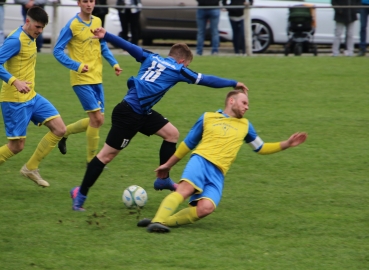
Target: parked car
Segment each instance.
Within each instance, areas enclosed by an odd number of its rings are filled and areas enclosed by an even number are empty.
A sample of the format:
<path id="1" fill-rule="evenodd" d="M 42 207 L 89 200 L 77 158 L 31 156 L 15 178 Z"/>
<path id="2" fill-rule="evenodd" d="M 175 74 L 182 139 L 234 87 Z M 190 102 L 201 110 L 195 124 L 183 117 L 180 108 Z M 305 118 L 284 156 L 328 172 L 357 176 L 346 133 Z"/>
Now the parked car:
<path id="1" fill-rule="evenodd" d="M 288 38 L 287 33 L 287 29 L 288 7 L 308 3 L 315 5 L 316 9 L 317 22 L 317 26 L 312 43 L 313 42 L 317 44 L 331 44 L 334 36 L 334 12 L 329 0 L 307 0 L 299 1 L 277 0 L 255 0 L 250 12 L 252 29 L 252 44 L 254 53 L 260 53 L 266 51 L 271 44 L 285 44 Z M 197 29 L 196 22 L 196 14 L 197 0 L 142 0 L 143 8 L 141 14 L 141 38 L 144 45 L 150 45 L 154 39 L 169 39 L 196 40 Z M 54 33 L 53 11 L 53 7 L 49 5 L 45 8 L 50 17 L 50 21 L 44 30 L 44 38 L 47 39 L 55 38 L 56 39 L 61 29 L 74 14 L 78 13 L 80 9 L 77 4 L 77 0 L 60 0 L 61 6 L 57 10 L 57 23 Z M 21 7 L 18 5 L 5 5 L 5 15 L 4 32 L 6 36 L 14 29 L 23 24 L 23 19 L 21 15 Z M 120 33 L 121 29 L 118 12 L 115 8 L 109 8 L 109 12 L 105 20 L 105 28 L 110 32 L 117 35 Z M 220 16 L 219 29 L 220 36 L 222 40 L 232 40 L 232 31 L 229 20 L 227 11 L 223 9 Z M 355 21 L 354 39 L 355 43 L 359 43 L 359 21 Z M 6 3 L 14 3 L 14 0 L 7 0 Z M 112 6 L 111 1 L 115 2 L 114 0 L 108 1 Z M 164 7 L 172 7 L 172 9 L 168 9 Z M 262 9 L 257 7 L 262 5 Z"/>
<path id="2" fill-rule="evenodd" d="M 272 0 L 254 0 L 253 5 L 250 11 L 252 30 L 252 44 L 254 53 L 260 53 L 266 51 L 271 44 L 284 44 L 288 41 L 287 30 L 288 8 L 277 8 L 279 7 L 300 5 L 304 3 L 313 4 L 316 8 L 316 22 L 317 26 L 313 38 L 312 42 L 318 44 L 332 44 L 334 36 L 335 21 L 333 20 L 334 16 L 334 10 L 331 6 L 331 0 L 312 0 L 294 1 Z M 232 40 L 232 30 L 229 22 L 225 20 L 221 21 L 219 27 L 221 38 L 228 40 Z M 354 40 L 355 44 L 359 44 L 359 32 L 360 24 L 358 19 L 354 26 Z M 261 5 L 264 8 L 256 8 Z M 368 36 L 369 34 L 369 27 L 368 29 Z"/>
<path id="3" fill-rule="evenodd" d="M 141 0 L 144 7 L 152 7 L 152 9 L 143 9 L 141 13 L 141 37 L 143 44 L 147 45 L 151 44 L 153 39 L 184 39 L 195 40 L 197 32 L 196 19 L 196 14 L 197 0 L 165 0 L 161 1 L 153 0 Z M 71 19 L 74 14 L 78 13 L 80 9 L 77 4 L 77 0 L 60 0 L 61 5 L 57 9 L 56 15 L 57 21 L 56 33 L 54 33 L 56 39 L 62 27 Z M 14 0 L 7 0 L 4 11 L 5 15 L 4 34 L 7 35 L 13 30 L 23 24 L 23 19 L 21 15 L 21 9 L 20 5 L 14 5 Z M 105 28 L 110 32 L 114 34 L 121 32 L 121 28 L 117 8 L 109 8 L 109 12 L 105 19 Z M 52 5 L 47 5 L 45 9 L 49 15 L 49 24 L 45 27 L 43 35 L 45 39 L 49 39 L 53 38 L 54 12 Z M 175 7 L 181 7 L 181 10 L 175 9 L 163 9 L 168 6 Z M 192 9 L 185 9 L 185 6 L 192 7 Z"/>
<path id="4" fill-rule="evenodd" d="M 196 14 L 198 4 L 196 0 L 141 0 L 143 7 L 144 7 L 141 12 L 140 25 L 140 38 L 142 41 L 143 45 L 151 45 L 154 39 L 163 39 L 196 40 L 197 33 Z M 120 25 L 118 13 L 116 9 L 112 9 L 107 16 L 109 17 L 109 21 L 116 26 L 116 25 Z M 210 41 L 210 34 L 209 31 L 206 35 L 206 39 Z M 226 20 L 228 20 L 228 13 L 224 14 Z"/>

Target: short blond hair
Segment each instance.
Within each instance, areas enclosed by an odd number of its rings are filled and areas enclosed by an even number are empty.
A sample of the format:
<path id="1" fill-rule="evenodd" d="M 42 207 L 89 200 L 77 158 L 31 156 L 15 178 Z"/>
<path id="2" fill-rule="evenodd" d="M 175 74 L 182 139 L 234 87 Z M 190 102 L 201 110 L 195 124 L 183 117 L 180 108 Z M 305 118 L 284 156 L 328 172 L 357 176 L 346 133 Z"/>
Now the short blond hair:
<path id="1" fill-rule="evenodd" d="M 235 98 L 236 100 L 236 96 L 237 96 L 242 93 L 242 94 L 246 94 L 241 90 L 232 90 L 229 92 L 228 93 L 225 100 L 225 104 L 227 107 L 227 104 L 230 98 Z"/>
<path id="2" fill-rule="evenodd" d="M 186 61 L 190 61 L 190 63 L 193 59 L 193 55 L 190 49 L 187 44 L 183 43 L 177 43 L 172 46 L 169 53 L 169 56 L 173 57 L 176 60 L 180 60 L 184 59 Z"/>

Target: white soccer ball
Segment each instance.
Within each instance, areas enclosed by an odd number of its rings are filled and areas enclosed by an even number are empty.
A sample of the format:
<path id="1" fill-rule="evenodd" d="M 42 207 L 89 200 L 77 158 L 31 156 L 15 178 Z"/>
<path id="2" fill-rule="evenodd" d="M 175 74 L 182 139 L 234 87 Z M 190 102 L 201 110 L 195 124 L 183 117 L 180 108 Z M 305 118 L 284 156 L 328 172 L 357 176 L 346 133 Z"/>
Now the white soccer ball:
<path id="1" fill-rule="evenodd" d="M 133 208 L 138 207 L 142 208 L 146 203 L 148 199 L 148 196 L 146 191 L 141 187 L 137 185 L 131 185 L 123 191 L 123 193 L 122 198 L 123 202 L 127 208 Z"/>

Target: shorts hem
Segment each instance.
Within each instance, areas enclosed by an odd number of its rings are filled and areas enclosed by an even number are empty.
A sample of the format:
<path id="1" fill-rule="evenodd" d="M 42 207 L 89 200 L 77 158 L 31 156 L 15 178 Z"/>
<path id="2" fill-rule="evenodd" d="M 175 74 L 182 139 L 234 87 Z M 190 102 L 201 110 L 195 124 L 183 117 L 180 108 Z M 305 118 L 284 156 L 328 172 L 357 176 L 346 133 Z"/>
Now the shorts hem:
<path id="1" fill-rule="evenodd" d="M 61 117 L 59 114 L 58 115 L 52 116 L 46 119 L 41 123 L 36 124 L 39 126 L 46 124 L 45 123 L 50 121 L 56 118 Z"/>

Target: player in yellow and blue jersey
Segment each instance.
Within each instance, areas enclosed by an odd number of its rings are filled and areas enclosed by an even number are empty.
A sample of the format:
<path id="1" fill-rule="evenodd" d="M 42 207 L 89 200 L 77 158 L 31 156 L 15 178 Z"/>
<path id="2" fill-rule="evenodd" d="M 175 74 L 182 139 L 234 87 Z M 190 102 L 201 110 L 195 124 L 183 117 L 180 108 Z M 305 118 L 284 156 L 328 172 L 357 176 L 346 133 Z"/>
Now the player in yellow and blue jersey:
<path id="1" fill-rule="evenodd" d="M 95 4 L 95 0 L 77 0 L 80 7 L 80 12 L 71 19 L 61 31 L 55 46 L 53 54 L 59 62 L 70 70 L 70 78 L 71 84 L 84 109 L 89 116 L 67 126 L 67 130 L 64 136 L 58 145 L 59 149 L 62 154 L 66 154 L 67 150 L 66 145 L 66 141 L 69 135 L 82 132 L 86 132 L 87 140 L 87 164 L 96 154 L 98 149 L 99 137 L 99 130 L 104 121 L 104 94 L 102 82 L 102 57 L 104 57 L 114 69 L 116 75 L 119 76 L 122 70 L 104 40 L 94 39 L 91 30 L 101 27 L 101 19 L 92 15 Z M 69 55 L 64 52 L 65 46 L 68 49 Z"/>
<path id="2" fill-rule="evenodd" d="M 189 152 L 195 148 L 184 170 L 176 191 L 168 195 L 162 202 L 154 218 L 141 220 L 137 225 L 141 227 L 147 227 L 148 232 L 170 232 L 169 227 L 190 224 L 212 213 L 218 205 L 221 199 L 225 175 L 234 161 L 241 146 L 246 142 L 257 154 L 272 154 L 303 143 L 307 137 L 306 133 L 295 133 L 288 140 L 274 143 L 264 143 L 255 130 L 252 124 L 243 116 L 248 109 L 249 104 L 247 94 L 234 90 L 227 94 L 225 109 L 203 114 L 194 125 L 175 153 L 167 162 L 156 169 L 158 176 L 166 175 L 173 166 L 178 162 Z M 189 197 L 190 206 L 173 215 L 180 204 Z"/>
<path id="3" fill-rule="evenodd" d="M 47 100 L 35 92 L 35 69 L 37 52 L 36 45 L 36 39 L 42 32 L 45 26 L 48 22 L 48 15 L 41 7 L 33 7 L 28 10 L 25 24 L 9 34 L 0 50 L 0 78 L 3 82 L 0 94 L 0 101 L 8 143 L 0 147 L 0 165 L 13 156 L 23 150 L 25 144 L 27 128 L 30 121 L 37 125 L 45 125 L 51 130 L 43 137 L 29 161 L 22 168 L 20 173 L 33 181 L 39 185 L 45 187 L 49 186 L 49 183 L 40 176 L 38 169 L 39 164 L 43 158 L 47 156 L 60 140 L 64 134 L 66 130 L 64 123 L 55 107 Z"/>
<path id="4" fill-rule="evenodd" d="M 129 90 L 121 102 L 113 109 L 112 118 L 112 125 L 102 150 L 93 158 L 88 167 L 81 185 L 72 189 L 71 194 L 73 201 L 73 211 L 85 211 L 82 207 L 90 187 L 96 182 L 106 164 L 110 162 L 126 147 L 138 132 L 148 136 L 155 134 L 163 139 L 159 154 L 161 164 L 166 162 L 176 150 L 176 145 L 179 135 L 178 130 L 165 118 L 152 108 L 177 82 L 183 82 L 216 88 L 231 87 L 247 91 L 247 87 L 241 82 L 198 73 L 187 68 L 193 58 L 192 52 L 186 44 L 174 44 L 170 50 L 169 56 L 164 58 L 157 54 L 145 50 L 121 38 L 106 32 L 103 28 L 94 30 L 96 37 L 102 38 L 116 46 L 125 50 L 141 64 L 138 74 L 129 78 L 127 84 Z M 154 189 L 159 190 L 166 189 L 175 190 L 176 186 L 167 173 L 154 181 Z"/>

